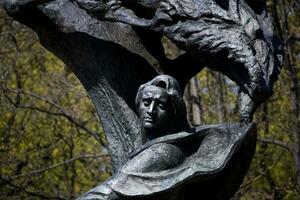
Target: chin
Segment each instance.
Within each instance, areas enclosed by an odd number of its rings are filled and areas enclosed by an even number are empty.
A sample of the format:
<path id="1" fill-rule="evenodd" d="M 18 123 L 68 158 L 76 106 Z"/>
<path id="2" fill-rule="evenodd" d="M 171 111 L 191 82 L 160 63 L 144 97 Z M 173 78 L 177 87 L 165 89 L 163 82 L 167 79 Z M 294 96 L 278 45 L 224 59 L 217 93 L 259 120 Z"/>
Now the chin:
<path id="1" fill-rule="evenodd" d="M 154 128 L 153 124 L 145 124 L 144 126 L 144 130 L 145 128 L 146 130 L 148 129 L 152 130 L 150 129 L 154 129 Z"/>
<path id="2" fill-rule="evenodd" d="M 157 128 L 157 125 L 155 123 L 145 122 L 143 125 L 144 129 L 147 130 L 153 130 Z"/>

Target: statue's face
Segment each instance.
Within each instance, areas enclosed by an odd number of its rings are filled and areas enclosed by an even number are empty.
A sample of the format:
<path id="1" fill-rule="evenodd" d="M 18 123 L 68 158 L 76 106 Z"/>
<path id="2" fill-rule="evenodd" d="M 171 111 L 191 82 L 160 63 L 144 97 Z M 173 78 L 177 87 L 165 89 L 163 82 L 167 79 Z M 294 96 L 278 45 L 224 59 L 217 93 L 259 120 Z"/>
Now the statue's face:
<path id="1" fill-rule="evenodd" d="M 165 128 L 169 120 L 169 107 L 167 104 L 168 96 L 167 92 L 163 89 L 159 87 L 153 86 L 148 86 L 143 90 L 139 109 L 139 114 L 141 122 L 141 124 L 146 131 L 153 129 L 156 130 L 161 130 Z"/>

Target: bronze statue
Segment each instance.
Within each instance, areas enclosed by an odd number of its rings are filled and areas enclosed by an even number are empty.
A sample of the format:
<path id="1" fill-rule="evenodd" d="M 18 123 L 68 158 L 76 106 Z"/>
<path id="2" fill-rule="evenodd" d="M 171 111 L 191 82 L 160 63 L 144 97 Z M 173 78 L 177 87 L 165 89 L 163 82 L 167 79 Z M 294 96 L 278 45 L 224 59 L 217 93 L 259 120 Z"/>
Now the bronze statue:
<path id="1" fill-rule="evenodd" d="M 187 200 L 198 199 L 200 194 L 203 198 L 216 199 L 229 199 L 237 188 L 246 172 L 255 148 L 256 135 L 255 126 L 252 124 L 245 125 L 237 124 L 224 124 L 204 126 L 189 128 L 186 119 L 186 110 L 178 82 L 172 77 L 165 75 L 160 75 L 140 87 L 136 97 L 136 106 L 138 110 L 141 127 L 145 135 L 145 143 L 129 155 L 132 158 L 120 169 L 116 173 L 112 178 L 79 198 L 83 200 L 94 199 L 154 199 Z M 242 170 L 226 172 L 229 166 L 240 166 L 241 162 L 246 160 Z M 212 188 L 200 186 L 214 182 Z M 197 190 L 191 192 L 190 188 L 194 188 L 199 186 Z M 230 176 L 232 180 L 226 180 L 226 176 Z M 226 187 L 223 183 L 230 185 Z"/>

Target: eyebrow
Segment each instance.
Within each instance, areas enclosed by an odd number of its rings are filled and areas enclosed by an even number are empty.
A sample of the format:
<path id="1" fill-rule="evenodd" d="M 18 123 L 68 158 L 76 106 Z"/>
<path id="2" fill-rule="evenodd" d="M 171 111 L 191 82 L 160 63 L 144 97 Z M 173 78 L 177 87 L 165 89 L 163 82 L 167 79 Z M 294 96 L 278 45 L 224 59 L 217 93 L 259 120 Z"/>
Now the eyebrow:
<path id="1" fill-rule="evenodd" d="M 154 96 L 148 93 L 147 93 L 142 95 L 142 99 L 150 98 Z"/>
<path id="2" fill-rule="evenodd" d="M 155 100 L 162 103 L 166 103 L 168 99 L 168 95 L 167 98 L 162 98 L 166 100 L 164 101 L 162 101 L 161 98 L 158 98 L 153 95 L 146 94 L 144 95 L 143 95 L 141 99 L 144 100 L 154 99 Z"/>

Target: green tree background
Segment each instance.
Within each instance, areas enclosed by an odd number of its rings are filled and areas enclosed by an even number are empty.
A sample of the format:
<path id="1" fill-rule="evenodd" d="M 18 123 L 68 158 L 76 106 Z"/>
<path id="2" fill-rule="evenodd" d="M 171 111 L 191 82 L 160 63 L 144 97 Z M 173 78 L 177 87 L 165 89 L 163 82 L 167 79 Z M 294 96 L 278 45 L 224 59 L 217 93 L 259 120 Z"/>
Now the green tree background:
<path id="1" fill-rule="evenodd" d="M 92 103 L 84 89 L 72 72 L 57 58 L 41 46 L 36 35 L 29 29 L 12 20 L 4 11 L 0 8 L 0 163 L 0 199 L 73 199 L 84 192 L 106 180 L 111 174 L 110 158 L 108 153 L 104 134 Z M 273 0 L 268 2 L 269 9 L 273 15 L 278 34 L 284 41 L 284 65 L 279 79 L 274 88 L 275 93 L 268 102 L 258 109 L 254 120 L 258 125 L 258 140 L 255 157 L 250 169 L 234 199 L 280 199 L 295 200 L 300 198 L 300 88 L 299 84 L 300 74 L 300 2 L 296 0 Z M 185 96 L 188 112 L 188 119 L 191 124 L 207 124 L 212 123 L 238 121 L 237 94 L 237 86 L 231 81 L 219 73 L 205 69 L 192 79 L 186 87 Z M 163 38 L 166 52 L 169 57 L 175 57 L 181 53 L 171 42 Z"/>

